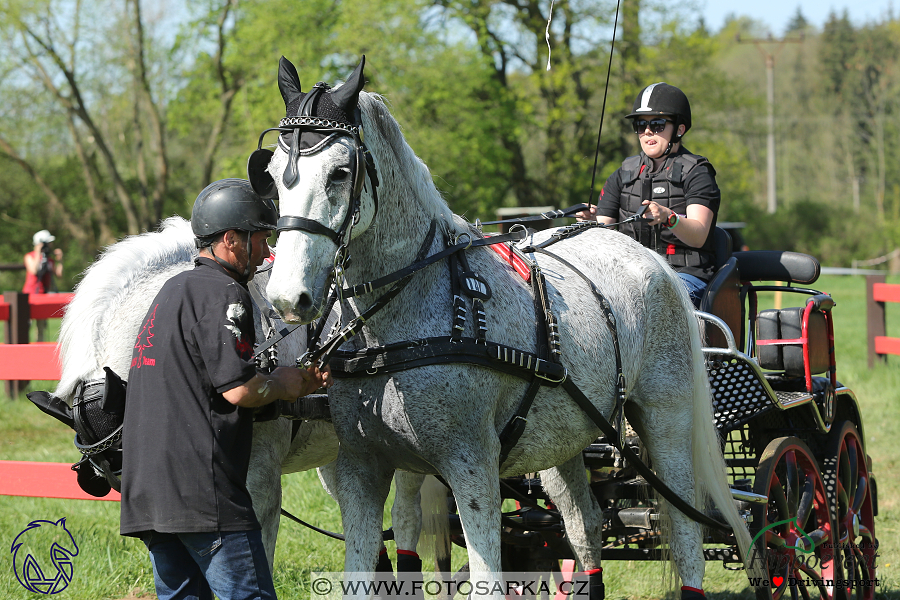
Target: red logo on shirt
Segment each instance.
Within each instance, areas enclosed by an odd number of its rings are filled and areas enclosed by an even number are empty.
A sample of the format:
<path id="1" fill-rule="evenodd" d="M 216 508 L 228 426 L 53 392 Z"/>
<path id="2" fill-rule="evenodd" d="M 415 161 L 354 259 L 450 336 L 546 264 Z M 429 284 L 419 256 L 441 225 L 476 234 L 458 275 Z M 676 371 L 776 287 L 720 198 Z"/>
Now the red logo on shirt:
<path id="1" fill-rule="evenodd" d="M 241 338 L 236 339 L 236 349 L 241 358 L 247 358 L 252 355 L 252 347 L 248 340 L 244 337 L 239 337 Z"/>
<path id="2" fill-rule="evenodd" d="M 158 303 L 148 318 L 138 336 L 134 348 L 138 350 L 137 356 L 134 356 L 131 363 L 131 367 L 141 368 L 143 366 L 155 366 L 155 360 L 144 356 L 143 352 L 147 348 L 154 347 L 150 341 L 154 335 L 151 331 L 154 325 L 155 314 Z"/>

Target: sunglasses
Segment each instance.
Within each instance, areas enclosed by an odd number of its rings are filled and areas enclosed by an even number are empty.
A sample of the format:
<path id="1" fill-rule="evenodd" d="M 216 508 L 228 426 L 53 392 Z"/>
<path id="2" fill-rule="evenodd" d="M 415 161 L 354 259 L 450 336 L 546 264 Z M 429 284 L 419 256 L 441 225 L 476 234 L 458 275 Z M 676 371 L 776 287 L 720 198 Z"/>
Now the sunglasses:
<path id="1" fill-rule="evenodd" d="M 666 124 L 673 121 L 663 118 L 651 119 L 653 120 L 635 119 L 633 122 L 633 126 L 635 134 L 641 134 L 649 127 L 651 134 L 660 134 L 665 130 Z"/>

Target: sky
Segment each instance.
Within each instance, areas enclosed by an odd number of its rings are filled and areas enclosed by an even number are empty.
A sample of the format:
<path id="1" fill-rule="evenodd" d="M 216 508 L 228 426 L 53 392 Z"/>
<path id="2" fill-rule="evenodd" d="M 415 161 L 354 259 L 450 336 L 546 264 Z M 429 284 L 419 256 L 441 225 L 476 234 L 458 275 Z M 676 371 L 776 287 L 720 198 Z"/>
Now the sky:
<path id="1" fill-rule="evenodd" d="M 859 25 L 873 21 L 892 11 L 896 14 L 900 5 L 900 1 L 881 0 L 753 0 L 705 0 L 705 8 L 702 13 L 708 28 L 715 31 L 721 28 L 725 21 L 726 16 L 732 13 L 742 16 L 748 16 L 768 25 L 773 35 L 781 35 L 799 6 L 804 16 L 811 24 L 820 29 L 827 20 L 831 10 L 840 15 L 846 7 L 852 24 Z"/>

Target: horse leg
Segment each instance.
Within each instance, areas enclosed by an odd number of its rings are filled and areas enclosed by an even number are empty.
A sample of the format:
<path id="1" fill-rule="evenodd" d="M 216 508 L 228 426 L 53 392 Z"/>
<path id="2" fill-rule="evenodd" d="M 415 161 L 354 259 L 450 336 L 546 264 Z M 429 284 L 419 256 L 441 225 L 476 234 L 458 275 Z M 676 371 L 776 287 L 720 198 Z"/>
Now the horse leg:
<path id="1" fill-rule="evenodd" d="M 675 401 L 658 407 L 638 406 L 634 413 L 639 416 L 640 427 L 644 434 L 641 438 L 649 453 L 654 469 L 665 484 L 680 497 L 695 507 L 695 483 L 692 457 L 691 424 L 692 399 L 690 394 L 675 396 L 671 386 L 667 390 L 657 390 L 657 394 L 664 394 Z M 682 582 L 682 597 L 690 597 L 692 590 L 701 590 L 705 568 L 700 525 L 669 505 L 668 514 L 671 525 L 669 542 L 674 563 Z"/>
<path id="2" fill-rule="evenodd" d="M 340 507 L 345 539 L 345 573 L 354 574 L 368 582 L 356 589 L 372 589 L 364 587 L 371 584 L 382 543 L 383 508 L 389 492 L 393 470 L 371 457 L 358 458 L 350 455 L 343 446 L 339 449 L 332 492 Z M 363 600 L 369 596 L 361 591 L 344 597 Z"/>
<path id="3" fill-rule="evenodd" d="M 397 550 L 397 574 L 403 573 L 422 574 L 422 562 L 416 550 L 422 528 L 422 511 L 420 490 L 426 476 L 402 471 L 396 471 L 394 476 L 395 488 L 395 498 L 391 512 L 392 524 L 394 531 Z"/>
<path id="4" fill-rule="evenodd" d="M 601 555 L 603 516 L 599 504 L 590 489 L 582 454 L 578 454 L 563 464 L 540 473 L 542 486 L 562 515 L 569 544 L 574 552 L 583 571 L 588 575 L 590 600 L 601 600 L 605 595 L 602 579 Z"/>
<path id="5" fill-rule="evenodd" d="M 270 571 L 274 571 L 274 555 L 279 526 L 282 495 L 281 481 L 282 463 L 289 450 L 291 426 L 290 422 L 284 419 L 277 419 L 270 421 L 258 422 L 254 424 L 253 438 L 247 478 L 247 487 L 251 497 L 254 510 L 262 529 L 262 538 L 269 565 Z"/>
<path id="6" fill-rule="evenodd" d="M 476 585 L 471 594 L 472 598 L 481 597 L 477 592 L 494 591 L 496 597 L 503 597 L 501 579 L 500 533 L 501 529 L 501 500 L 498 482 L 499 478 L 498 447 L 492 453 L 485 448 L 471 449 L 460 448 L 457 454 L 461 458 L 440 469 L 452 489 L 465 536 L 472 582 Z M 489 592 L 483 597 L 491 596 Z"/>

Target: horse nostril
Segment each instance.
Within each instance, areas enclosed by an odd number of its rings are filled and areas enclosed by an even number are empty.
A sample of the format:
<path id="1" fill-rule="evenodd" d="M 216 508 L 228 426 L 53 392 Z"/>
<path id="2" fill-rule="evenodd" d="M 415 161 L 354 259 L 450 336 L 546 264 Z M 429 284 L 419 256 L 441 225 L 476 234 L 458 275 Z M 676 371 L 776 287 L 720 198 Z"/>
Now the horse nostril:
<path id="1" fill-rule="evenodd" d="M 311 309 L 313 305 L 313 301 L 309 293 L 301 293 L 297 301 L 296 308 L 300 311 L 307 311 Z"/>

